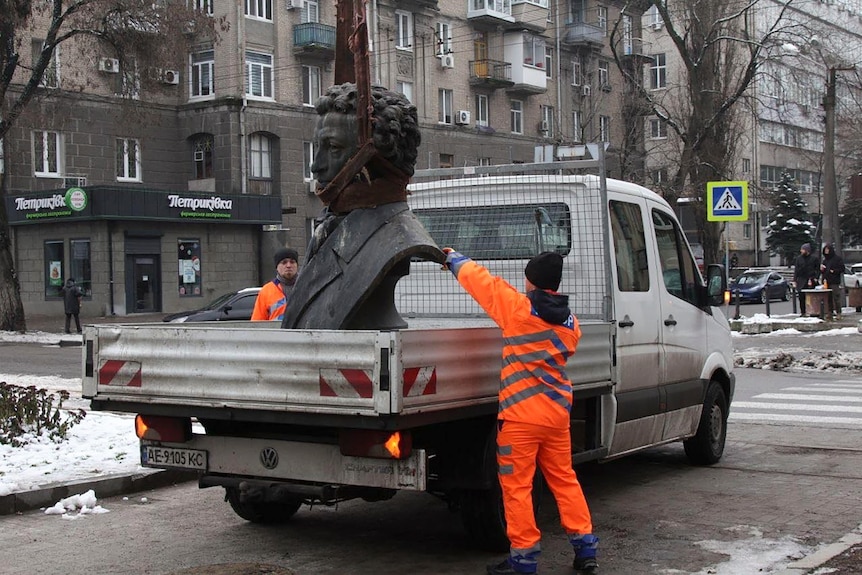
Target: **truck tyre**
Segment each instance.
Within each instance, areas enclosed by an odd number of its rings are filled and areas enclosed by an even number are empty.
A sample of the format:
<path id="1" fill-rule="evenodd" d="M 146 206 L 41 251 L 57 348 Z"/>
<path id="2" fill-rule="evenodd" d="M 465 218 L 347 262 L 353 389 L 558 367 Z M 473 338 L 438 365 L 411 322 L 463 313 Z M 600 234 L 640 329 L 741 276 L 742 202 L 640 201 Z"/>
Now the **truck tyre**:
<path id="1" fill-rule="evenodd" d="M 684 441 L 684 449 L 686 454 L 691 462 L 698 465 L 710 465 L 719 461 L 722 457 L 726 439 L 728 410 L 726 396 L 720 385 L 716 381 L 711 381 L 708 387 L 700 420 L 696 435 Z"/>
<path id="2" fill-rule="evenodd" d="M 240 500 L 240 493 L 237 488 L 226 487 L 226 499 L 235 513 L 241 518 L 253 523 L 266 524 L 277 524 L 287 522 L 301 507 L 302 502 L 297 500 L 277 502 L 263 501 L 256 501 L 252 502 Z"/>

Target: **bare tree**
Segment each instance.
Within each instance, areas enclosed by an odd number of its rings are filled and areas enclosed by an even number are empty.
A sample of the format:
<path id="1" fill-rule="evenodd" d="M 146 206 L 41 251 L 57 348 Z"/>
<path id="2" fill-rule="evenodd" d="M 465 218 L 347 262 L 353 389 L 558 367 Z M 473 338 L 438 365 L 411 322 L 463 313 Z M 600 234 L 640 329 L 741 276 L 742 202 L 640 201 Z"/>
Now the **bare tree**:
<path id="1" fill-rule="evenodd" d="M 177 0 L 0 0 L 0 143 L 26 110 L 42 97 L 57 97 L 57 92 L 44 89 L 46 75 L 50 76 L 54 56 L 59 45 L 68 46 L 68 52 L 84 58 L 100 49 L 111 49 L 122 66 L 134 62 L 134 69 L 142 72 L 140 86 L 145 89 L 153 75 L 146 72 L 183 66 L 189 43 L 203 37 L 216 42 L 218 32 L 226 27 L 224 19 L 214 19 L 194 9 L 195 1 Z M 0 202 L 0 330 L 25 331 L 26 324 L 15 263 L 12 256 L 11 233 L 5 202 Z M 86 76 L 81 76 L 76 84 L 73 78 L 58 91 L 67 96 L 87 89 Z M 30 47 L 34 37 L 42 40 L 41 51 L 30 59 Z M 7 195 L 5 178 L 0 173 L 0 197 Z"/>
<path id="2" fill-rule="evenodd" d="M 788 10 L 793 1 L 751 0 L 747 1 L 709 0 L 682 1 L 650 0 L 649 4 L 656 7 L 663 20 L 666 31 L 681 66 L 679 84 L 664 92 L 653 92 L 622 63 L 619 47 L 622 41 L 620 22 L 615 23 L 611 36 L 611 48 L 618 67 L 648 106 L 651 114 L 663 121 L 675 136 L 678 147 L 678 163 L 672 167 L 667 199 L 673 204 L 678 197 L 685 196 L 702 200 L 695 203 L 700 211 L 701 232 L 705 261 L 718 261 L 722 224 L 706 221 L 706 182 L 730 179 L 734 171 L 735 153 L 744 129 L 743 103 L 762 63 L 776 56 L 783 44 L 801 32 L 799 24 L 789 17 Z"/>

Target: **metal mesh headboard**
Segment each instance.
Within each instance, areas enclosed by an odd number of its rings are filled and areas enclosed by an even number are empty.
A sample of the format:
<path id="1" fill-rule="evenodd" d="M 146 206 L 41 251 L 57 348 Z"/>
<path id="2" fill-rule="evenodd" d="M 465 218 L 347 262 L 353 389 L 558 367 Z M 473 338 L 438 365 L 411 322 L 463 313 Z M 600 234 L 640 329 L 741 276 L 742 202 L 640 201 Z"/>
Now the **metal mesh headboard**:
<path id="1" fill-rule="evenodd" d="M 437 181 L 413 183 L 408 201 L 414 212 L 440 247 L 452 247 L 486 267 L 521 291 L 524 287 L 524 267 L 529 259 L 542 251 L 555 251 L 564 256 L 564 272 L 560 291 L 569 295 L 571 309 L 582 319 L 608 319 L 609 291 L 607 223 L 607 195 L 604 179 L 593 175 L 561 175 L 560 163 L 555 163 L 550 171 L 547 164 L 513 166 L 523 174 L 504 176 L 490 175 L 444 180 L 447 170 L 429 170 Z M 439 265 L 427 262 L 412 262 L 410 276 L 401 279 L 396 290 L 396 301 L 402 316 L 479 316 L 485 314 L 448 273 L 442 273 Z"/>

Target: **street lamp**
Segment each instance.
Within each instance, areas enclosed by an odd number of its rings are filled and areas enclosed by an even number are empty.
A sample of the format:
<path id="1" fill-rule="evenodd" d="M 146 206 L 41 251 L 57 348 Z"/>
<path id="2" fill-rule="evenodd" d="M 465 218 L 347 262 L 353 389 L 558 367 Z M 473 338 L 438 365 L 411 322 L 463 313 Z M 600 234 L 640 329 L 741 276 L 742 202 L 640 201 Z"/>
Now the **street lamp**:
<path id="1" fill-rule="evenodd" d="M 838 206 L 838 197 L 836 184 L 834 150 L 835 127 L 836 85 L 837 72 L 855 70 L 855 66 L 844 67 L 832 66 L 829 70 L 826 93 L 822 103 L 825 111 L 824 173 L 822 228 L 823 243 L 834 243 L 836 252 L 841 253 L 841 236 L 839 227 Z"/>

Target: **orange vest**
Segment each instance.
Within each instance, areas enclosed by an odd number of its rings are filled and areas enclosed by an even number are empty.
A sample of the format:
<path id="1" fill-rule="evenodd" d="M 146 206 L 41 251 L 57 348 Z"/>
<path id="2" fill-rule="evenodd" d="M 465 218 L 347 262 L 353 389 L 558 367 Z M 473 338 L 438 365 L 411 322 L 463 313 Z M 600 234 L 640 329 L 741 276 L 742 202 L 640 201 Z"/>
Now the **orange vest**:
<path id="1" fill-rule="evenodd" d="M 537 316 L 529 299 L 501 278 L 494 276 L 486 269 L 472 260 L 467 260 L 456 268 L 457 280 L 496 323 L 501 328 L 504 341 L 498 419 L 531 423 L 550 427 L 569 428 L 572 402 L 572 385 L 564 370 L 568 358 L 575 352 L 581 333 L 577 319 L 571 313 L 564 325 L 554 325 Z"/>
<path id="2" fill-rule="evenodd" d="M 273 280 L 265 284 L 261 289 L 256 299 L 254 309 L 251 317 L 251 321 L 281 320 L 286 310 L 286 298 L 282 288 L 282 284 Z"/>

